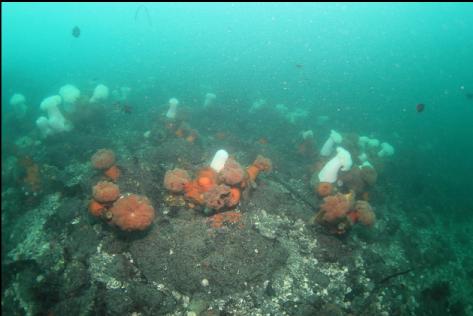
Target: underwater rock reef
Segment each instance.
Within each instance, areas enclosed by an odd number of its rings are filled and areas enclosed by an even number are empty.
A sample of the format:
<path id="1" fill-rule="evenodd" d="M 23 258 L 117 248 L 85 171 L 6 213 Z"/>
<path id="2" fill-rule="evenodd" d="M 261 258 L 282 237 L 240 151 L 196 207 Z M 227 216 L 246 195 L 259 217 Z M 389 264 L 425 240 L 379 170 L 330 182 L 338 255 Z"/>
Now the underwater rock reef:
<path id="1" fill-rule="evenodd" d="M 210 93 L 203 97 L 203 106 L 171 98 L 168 103 L 156 108 L 138 107 L 130 113 L 121 109 L 113 111 L 107 86 L 99 85 L 87 97 L 71 86 L 62 87 L 62 96 L 46 99 L 40 108 L 48 115 L 21 136 L 5 144 L 2 154 L 2 311 L 8 315 L 381 315 L 467 315 L 473 312 L 471 302 L 473 270 L 472 243 L 468 229 L 449 234 L 449 225 L 425 206 L 405 204 L 400 184 L 392 183 L 385 172 L 396 168 L 394 147 L 386 142 L 360 135 L 355 130 L 342 132 L 325 128 L 306 130 L 319 114 L 312 114 L 261 100 L 248 103 L 248 109 Z M 106 123 L 101 119 L 106 112 Z"/>

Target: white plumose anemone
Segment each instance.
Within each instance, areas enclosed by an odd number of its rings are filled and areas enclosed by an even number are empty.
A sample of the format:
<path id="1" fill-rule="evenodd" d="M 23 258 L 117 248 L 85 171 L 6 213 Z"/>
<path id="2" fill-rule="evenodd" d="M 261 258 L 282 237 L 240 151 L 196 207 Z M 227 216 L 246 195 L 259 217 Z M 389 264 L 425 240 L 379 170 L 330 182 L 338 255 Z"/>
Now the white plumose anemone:
<path id="1" fill-rule="evenodd" d="M 369 168 L 374 169 L 374 166 L 367 160 L 363 162 L 360 166 L 360 168 Z"/>
<path id="2" fill-rule="evenodd" d="M 374 148 L 378 147 L 380 143 L 378 139 L 372 138 L 370 138 L 366 136 L 360 136 L 358 140 L 358 143 L 361 149 L 364 150 L 367 148 Z"/>
<path id="3" fill-rule="evenodd" d="M 12 95 L 9 102 L 11 106 L 16 106 L 20 104 L 24 104 L 26 102 L 26 98 L 22 94 L 18 93 L 16 93 Z"/>
<path id="4" fill-rule="evenodd" d="M 74 85 L 68 84 L 60 88 L 59 93 L 59 94 L 62 98 L 64 110 L 67 112 L 73 112 L 75 109 L 75 104 L 80 96 L 80 90 L 76 87 Z"/>
<path id="5" fill-rule="evenodd" d="M 393 146 L 388 143 L 384 142 L 382 143 L 381 144 L 381 149 L 378 153 L 379 158 L 380 157 L 384 157 L 391 156 L 393 155 L 395 151 Z"/>
<path id="6" fill-rule="evenodd" d="M 365 149 L 367 143 L 369 142 L 370 138 L 366 136 L 360 136 L 358 139 L 358 143 L 360 148 L 363 150 Z"/>
<path id="7" fill-rule="evenodd" d="M 358 159 L 362 162 L 368 161 L 368 157 L 366 153 L 364 152 L 362 152 L 358 157 Z"/>
<path id="8" fill-rule="evenodd" d="M 71 131 L 72 127 L 71 123 L 65 119 L 58 107 L 62 103 L 62 99 L 59 95 L 55 95 L 47 98 L 42 101 L 40 105 L 41 110 L 47 112 L 49 118 L 41 117 L 36 121 L 37 126 L 40 128 L 43 135 L 47 136 L 53 133 Z M 47 128 L 46 125 L 46 120 L 47 122 Z"/>
<path id="9" fill-rule="evenodd" d="M 26 103 L 26 99 L 23 94 L 18 93 L 14 93 L 16 94 L 13 94 L 9 101 L 9 102 L 13 109 L 17 117 L 22 118 L 23 118 L 26 113 L 27 108 Z"/>
<path id="10" fill-rule="evenodd" d="M 166 117 L 170 119 L 175 119 L 175 118 L 177 114 L 177 109 L 179 102 L 177 98 L 172 98 L 168 101 L 169 105 L 169 108 L 166 114 Z"/>
<path id="11" fill-rule="evenodd" d="M 207 107 L 213 104 L 216 98 L 216 95 L 213 93 L 207 93 L 205 97 L 204 106 L 205 107 Z"/>
<path id="12" fill-rule="evenodd" d="M 49 125 L 48 119 L 46 117 L 42 116 L 36 120 L 36 124 L 37 126 L 40 130 L 43 137 L 46 137 L 54 133 L 52 129 Z"/>
<path id="13" fill-rule="evenodd" d="M 64 103 L 74 104 L 80 96 L 80 90 L 76 87 L 75 86 L 70 84 L 67 84 L 62 87 L 61 87 L 59 91 L 59 95 L 61 96 Z"/>
<path id="14" fill-rule="evenodd" d="M 312 130 L 308 130 L 301 132 L 302 139 L 305 140 L 312 139 L 314 138 L 314 134 Z"/>
<path id="15" fill-rule="evenodd" d="M 210 165 L 211 168 L 217 172 L 219 172 L 223 169 L 226 162 L 229 156 L 228 152 L 222 149 L 219 149 L 214 156 L 212 161 Z"/>
<path id="16" fill-rule="evenodd" d="M 348 151 L 341 147 L 337 147 L 336 152 L 337 150 L 337 155 L 325 164 L 321 171 L 319 172 L 318 177 L 320 182 L 336 183 L 338 177 L 338 170 L 346 171 L 350 170 L 353 164 L 352 160 L 351 155 Z"/>
<path id="17" fill-rule="evenodd" d="M 330 156 L 333 152 L 335 145 L 339 144 L 342 142 L 343 138 L 339 133 L 332 129 L 329 137 L 326 141 L 322 147 L 320 154 L 323 156 Z"/>
<path id="18" fill-rule="evenodd" d="M 109 94 L 109 88 L 106 86 L 102 84 L 100 84 L 95 87 L 92 97 L 89 100 L 90 103 L 93 103 L 105 100 L 108 98 Z"/>
<path id="19" fill-rule="evenodd" d="M 379 146 L 380 142 L 378 139 L 369 139 L 368 143 L 367 144 L 369 148 L 375 148 Z"/>

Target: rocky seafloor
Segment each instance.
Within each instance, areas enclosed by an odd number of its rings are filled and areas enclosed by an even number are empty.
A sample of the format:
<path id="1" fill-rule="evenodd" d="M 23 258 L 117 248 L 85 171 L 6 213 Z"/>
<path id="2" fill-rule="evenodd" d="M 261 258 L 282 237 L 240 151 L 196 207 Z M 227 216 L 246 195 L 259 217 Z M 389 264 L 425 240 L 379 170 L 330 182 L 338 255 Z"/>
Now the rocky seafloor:
<path id="1" fill-rule="evenodd" d="M 448 235 L 448 223 L 429 214 L 429 210 L 419 205 L 407 210 L 394 186 L 381 179 L 377 187 L 378 199 L 373 201 L 378 222 L 370 228 L 356 226 L 344 236 L 334 236 L 312 221 L 319 202 L 308 185 L 310 173 L 267 144 L 243 147 L 230 139 L 223 140 L 209 138 L 197 144 L 173 137 L 145 140 L 140 132 L 122 131 L 123 135 L 108 143 L 103 139 L 87 139 L 65 146 L 55 139 L 25 146 L 34 146 L 33 160 L 44 161 L 53 156 L 58 163 L 41 163 L 42 191 L 36 194 L 25 191 L 23 185 L 8 185 L 18 178 L 18 158 L 7 156 L 2 166 L 2 311 L 7 315 L 385 315 L 472 315 L 473 263 L 471 229 L 466 223 L 464 229 Z M 209 217 L 169 196 L 163 186 L 164 172 L 175 167 L 205 165 L 215 151 L 224 145 L 243 164 L 250 163 L 261 151 L 274 161 L 274 172 L 258 177 L 257 185 L 232 212 L 232 219 L 215 224 Z M 121 191 L 147 195 L 157 212 L 156 220 L 146 232 L 125 233 L 90 215 L 87 209 L 92 185 L 102 176 L 90 166 L 89 157 L 100 147 L 112 148 L 116 153 L 122 174 L 118 181 Z M 73 158 L 68 156 L 72 152 L 82 152 Z M 138 139 L 138 142 L 125 142 L 124 139 Z"/>

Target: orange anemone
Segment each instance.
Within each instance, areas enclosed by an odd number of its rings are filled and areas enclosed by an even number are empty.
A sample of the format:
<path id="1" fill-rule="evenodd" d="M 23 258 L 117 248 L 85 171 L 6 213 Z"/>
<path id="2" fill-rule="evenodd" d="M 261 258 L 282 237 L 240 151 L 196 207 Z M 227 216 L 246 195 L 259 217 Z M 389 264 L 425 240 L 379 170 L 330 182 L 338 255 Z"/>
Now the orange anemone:
<path id="1" fill-rule="evenodd" d="M 194 143 L 198 137 L 197 131 L 195 130 L 191 130 L 189 134 L 186 138 L 186 142 L 187 141 L 190 143 Z"/>
<path id="2" fill-rule="evenodd" d="M 97 217 L 101 216 L 102 213 L 105 207 L 104 206 L 104 205 L 92 199 L 89 205 L 89 211 L 93 216 Z"/>
<path id="3" fill-rule="evenodd" d="M 106 170 L 104 174 L 113 181 L 116 182 L 120 176 L 121 173 L 119 168 L 115 165 L 113 165 L 113 166 Z"/>
<path id="4" fill-rule="evenodd" d="M 254 182 L 256 179 L 260 171 L 260 169 L 254 165 L 250 165 L 246 170 L 249 178 L 251 182 Z"/>
<path id="5" fill-rule="evenodd" d="M 209 191 L 213 189 L 217 184 L 217 173 L 213 169 L 209 168 L 204 168 L 199 171 L 196 180 L 191 181 L 184 185 L 185 197 L 198 204 L 204 204 L 204 193 Z"/>
<path id="6" fill-rule="evenodd" d="M 115 155 L 113 151 L 109 149 L 99 149 L 91 158 L 92 165 L 97 169 L 105 169 L 109 168 L 115 164 Z"/>
<path id="7" fill-rule="evenodd" d="M 198 172 L 197 181 L 198 185 L 200 186 L 200 190 L 203 192 L 207 192 L 213 188 L 217 185 L 217 174 L 213 169 L 209 168 L 204 168 Z"/>
<path id="8" fill-rule="evenodd" d="M 325 182 L 320 182 L 316 189 L 317 193 L 320 197 L 325 197 L 329 195 L 333 192 L 333 187 L 331 183 Z"/>
<path id="9" fill-rule="evenodd" d="M 203 191 L 207 191 L 211 189 L 213 185 L 211 178 L 204 176 L 200 177 L 199 177 L 197 181 L 198 181 L 198 185 L 202 188 Z"/>
<path id="10" fill-rule="evenodd" d="M 179 128 L 175 133 L 176 136 L 180 138 L 184 137 L 185 132 L 184 131 L 182 128 Z"/>
<path id="11" fill-rule="evenodd" d="M 349 218 L 352 223 L 356 223 L 358 221 L 359 217 L 359 213 L 356 211 L 351 211 L 347 213 L 347 217 Z"/>
<path id="12" fill-rule="evenodd" d="M 186 141 L 190 143 L 194 143 L 194 142 L 196 139 L 196 135 L 194 134 L 190 134 L 190 135 L 186 137 Z"/>
<path id="13" fill-rule="evenodd" d="M 271 160 L 260 155 L 259 154 L 253 163 L 253 164 L 249 166 L 246 170 L 248 175 L 248 179 L 250 180 L 250 183 L 255 181 L 258 175 L 261 171 L 265 171 L 268 172 L 272 170 L 272 165 Z"/>
<path id="14" fill-rule="evenodd" d="M 227 204 L 230 207 L 232 207 L 238 204 L 240 200 L 241 194 L 240 190 L 237 188 L 231 188 L 230 191 L 230 196 L 228 197 Z"/>
<path id="15" fill-rule="evenodd" d="M 202 191 L 200 189 L 200 185 L 199 185 L 197 180 L 195 180 L 185 184 L 184 187 L 185 197 L 190 200 L 197 204 L 203 204 L 204 202 L 204 195 Z"/>

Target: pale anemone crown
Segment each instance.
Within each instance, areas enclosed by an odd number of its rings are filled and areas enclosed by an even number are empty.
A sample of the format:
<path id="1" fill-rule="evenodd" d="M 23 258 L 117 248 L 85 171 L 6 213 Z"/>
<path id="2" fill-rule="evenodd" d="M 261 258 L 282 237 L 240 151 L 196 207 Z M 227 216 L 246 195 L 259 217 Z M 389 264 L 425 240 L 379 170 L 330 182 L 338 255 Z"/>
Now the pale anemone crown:
<path id="1" fill-rule="evenodd" d="M 338 176 L 338 170 L 346 171 L 350 170 L 352 166 L 353 162 L 351 156 L 351 155 L 348 151 L 341 147 L 337 147 L 336 152 L 337 150 L 337 155 L 327 162 L 319 173 L 318 176 L 320 182 L 336 183 Z"/>
<path id="2" fill-rule="evenodd" d="M 364 149 L 367 147 L 371 148 L 375 148 L 379 146 L 380 143 L 378 139 L 372 138 L 370 138 L 366 136 L 360 136 L 358 140 L 358 145 L 359 143 L 360 148 Z"/>
<path id="3" fill-rule="evenodd" d="M 172 98 L 168 101 L 169 105 L 169 108 L 166 114 L 166 117 L 172 119 L 173 119 L 176 117 L 177 111 L 177 107 L 179 103 L 178 99 L 176 98 Z"/>
<path id="4" fill-rule="evenodd" d="M 75 86 L 70 84 L 65 84 L 67 85 L 62 86 L 59 91 L 59 95 L 61 96 L 63 101 L 66 103 L 72 104 L 75 103 L 80 96 L 80 90 L 76 87 Z"/>
<path id="5" fill-rule="evenodd" d="M 14 93 L 16 94 L 13 94 L 9 101 L 10 105 L 14 106 L 18 105 L 23 104 L 26 102 L 26 98 L 22 94 L 18 93 Z"/>
<path id="6" fill-rule="evenodd" d="M 62 100 L 60 96 L 59 95 L 55 95 L 46 98 L 41 102 L 40 107 L 41 110 L 49 112 L 48 113 L 48 115 L 50 115 L 60 110 L 57 107 L 61 104 Z"/>
<path id="7" fill-rule="evenodd" d="M 62 99 L 59 95 L 56 95 L 45 98 L 40 105 L 41 110 L 46 111 L 49 118 L 41 117 L 36 121 L 37 126 L 41 129 L 43 136 L 46 136 L 53 133 L 58 132 L 70 131 L 72 128 L 72 124 L 65 119 L 58 107 L 62 103 Z"/>
<path id="8" fill-rule="evenodd" d="M 306 130 L 308 131 L 304 131 L 301 133 L 302 137 L 304 140 L 311 139 L 314 137 L 314 134 L 312 130 Z"/>
<path id="9" fill-rule="evenodd" d="M 173 106 L 177 106 L 179 104 L 179 100 L 176 98 L 170 98 L 168 102 L 169 102 L 169 104 Z"/>
<path id="10" fill-rule="evenodd" d="M 228 152 L 223 149 L 219 149 L 214 156 L 210 165 L 211 168 L 217 172 L 219 172 L 223 169 L 225 164 L 228 159 L 229 155 Z"/>
<path id="11" fill-rule="evenodd" d="M 108 98 L 109 94 L 109 88 L 106 86 L 102 84 L 100 84 L 95 87 L 92 97 L 88 101 L 92 103 L 100 101 L 105 100 Z"/>
<path id="12" fill-rule="evenodd" d="M 381 144 L 381 149 L 378 153 L 378 156 L 381 157 L 386 157 L 391 156 L 393 155 L 395 151 L 393 146 L 388 143 L 384 142 L 382 143 Z"/>
<path id="13" fill-rule="evenodd" d="M 358 144 L 360 148 L 364 149 L 369 139 L 367 136 L 359 136 L 358 140 Z"/>
<path id="14" fill-rule="evenodd" d="M 358 159 L 362 162 L 368 161 L 368 157 L 366 153 L 364 152 L 362 152 L 358 157 Z"/>
<path id="15" fill-rule="evenodd" d="M 341 163 L 341 170 L 344 171 L 349 171 L 351 168 L 353 164 L 350 152 L 341 147 L 337 147 L 337 156 Z"/>
<path id="16" fill-rule="evenodd" d="M 212 105 L 212 104 L 215 100 L 216 99 L 216 95 L 213 93 L 207 93 L 205 97 L 204 106 L 205 107 Z"/>
<path id="17" fill-rule="evenodd" d="M 320 154 L 323 156 L 330 156 L 333 152 L 336 144 L 340 144 L 343 140 L 343 136 L 334 130 L 331 130 L 330 136 L 329 137 L 324 144 L 321 149 Z"/>
<path id="18" fill-rule="evenodd" d="M 331 130 L 330 139 L 331 137 L 336 144 L 340 144 L 341 143 L 343 139 L 342 135 L 334 130 Z"/>
<path id="19" fill-rule="evenodd" d="M 52 129 L 49 125 L 49 122 L 47 118 L 43 116 L 41 116 L 36 120 L 36 124 L 37 126 L 40 130 L 43 137 L 46 137 L 54 133 Z"/>
<path id="20" fill-rule="evenodd" d="M 380 142 L 378 139 L 369 139 L 368 144 L 369 147 L 371 148 L 375 148 L 379 146 Z"/>
<path id="21" fill-rule="evenodd" d="M 26 99 L 23 94 L 18 93 L 14 93 L 11 97 L 9 101 L 13 111 L 18 118 L 22 118 L 25 116 L 27 109 L 26 103 Z"/>

